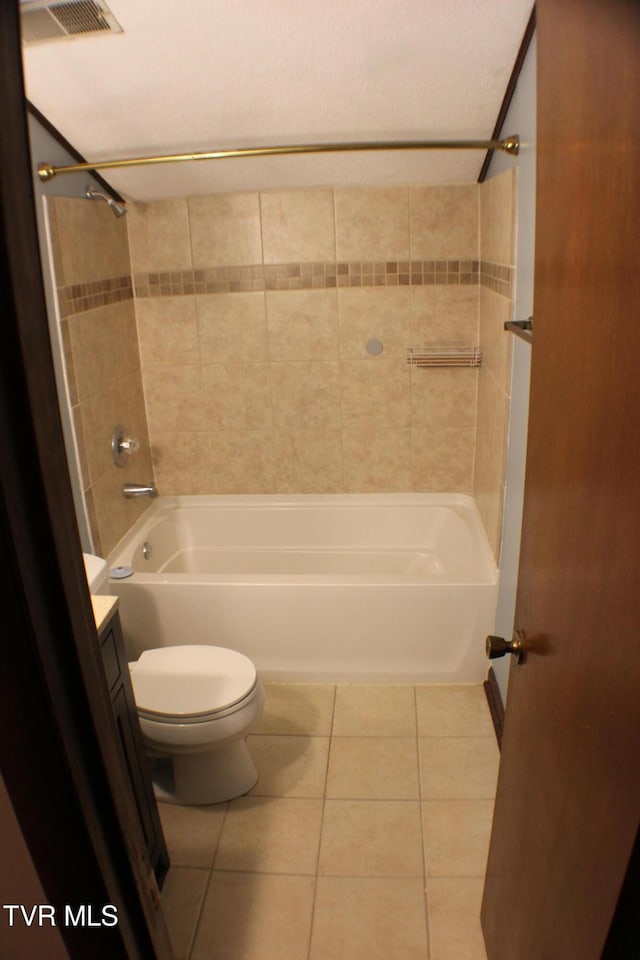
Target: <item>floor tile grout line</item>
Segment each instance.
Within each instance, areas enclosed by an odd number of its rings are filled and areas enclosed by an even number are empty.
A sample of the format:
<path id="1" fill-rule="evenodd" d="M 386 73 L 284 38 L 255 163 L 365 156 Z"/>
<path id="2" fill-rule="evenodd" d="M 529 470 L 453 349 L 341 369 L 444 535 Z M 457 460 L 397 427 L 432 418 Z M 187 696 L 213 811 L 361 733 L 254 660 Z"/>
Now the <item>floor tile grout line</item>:
<path id="1" fill-rule="evenodd" d="M 335 719 L 337 700 L 338 684 L 333 684 L 333 699 L 331 715 L 330 738 L 334 736 Z"/>
<path id="2" fill-rule="evenodd" d="M 223 833 L 227 820 L 231 801 L 225 801 L 225 806 L 224 813 L 218 834 L 211 859 L 210 870 L 213 871 L 215 865 L 215 861 L 218 853 Z"/>
<path id="3" fill-rule="evenodd" d="M 320 861 L 320 857 L 322 844 L 322 837 L 327 796 L 327 786 L 333 736 L 333 730 L 337 693 L 337 684 L 333 684 L 333 696 L 330 731 L 325 772 L 319 835 L 318 840 L 318 849 L 317 853 L 312 902 L 310 917 L 307 953 L 307 960 L 310 960 L 315 919 Z"/>
<path id="4" fill-rule="evenodd" d="M 487 735 L 480 735 L 473 733 L 475 734 L 461 734 L 441 735 L 433 734 L 435 735 L 418 736 L 418 740 L 466 740 L 471 739 L 476 740 L 491 741 L 495 739 L 495 734 Z"/>
<path id="5" fill-rule="evenodd" d="M 273 732 L 251 733 L 250 737 L 286 737 L 300 739 L 371 739 L 394 740 L 411 740 L 416 739 L 415 735 L 375 734 L 352 733 L 348 734 L 313 734 L 293 733 L 289 731 L 280 733 Z M 495 740 L 495 734 L 484 734 L 470 733 L 468 734 L 442 734 L 418 735 L 417 739 L 432 740 L 457 740 L 462 739 L 487 740 Z"/>
<path id="6" fill-rule="evenodd" d="M 179 869 L 199 870 L 203 872 L 221 874 L 237 874 L 262 877 L 267 876 L 307 879 L 315 875 L 312 873 L 303 873 L 290 870 L 284 871 L 266 871 L 250 870 L 245 868 L 239 869 L 211 869 L 192 867 L 180 867 Z M 318 873 L 317 877 L 330 879 L 375 880 L 422 880 L 422 875 L 417 873 L 405 874 L 398 874 Z M 446 873 L 429 876 L 426 880 L 471 880 L 484 879 L 484 874 L 470 873 Z"/>
<path id="7" fill-rule="evenodd" d="M 236 874 L 261 877 L 269 876 L 278 877 L 286 877 L 306 879 L 316 875 L 312 873 L 297 872 L 292 870 L 282 871 L 267 871 L 251 870 L 246 868 L 230 869 L 212 869 L 200 867 L 179 867 L 176 869 L 194 870 L 218 875 L 225 874 Z M 422 874 L 415 873 L 401 874 L 343 873 L 317 873 L 318 878 L 361 880 L 419 880 L 423 879 Z M 427 880 L 458 880 L 465 879 L 472 880 L 483 879 L 485 874 L 469 873 L 460 874 L 450 873 L 429 876 Z"/>
<path id="8" fill-rule="evenodd" d="M 200 902 L 188 947 L 187 954 L 187 960 L 192 957 L 199 929 L 205 902 L 206 902 L 212 878 L 213 869 L 211 866 L 208 871 L 208 877 L 204 887 L 203 893 Z"/>
<path id="9" fill-rule="evenodd" d="M 489 796 L 466 796 L 454 795 L 456 796 L 428 797 L 424 798 L 421 802 L 425 804 L 436 802 L 450 803 L 455 802 L 474 802 L 489 801 L 493 802 L 495 799 L 495 795 Z"/>
<path id="10" fill-rule="evenodd" d="M 383 736 L 372 734 L 360 735 L 362 734 L 337 735 L 330 737 L 324 734 L 308 736 L 301 734 L 280 733 L 282 734 L 250 734 L 251 737 L 259 738 L 274 737 L 285 737 L 298 740 L 312 739 L 317 740 L 383 740 L 388 741 L 409 740 L 413 740 L 417 737 L 409 736 Z M 434 735 L 436 736 L 421 736 L 416 739 L 420 740 L 438 741 L 451 740 L 472 740 L 490 741 L 495 740 L 495 736 L 478 736 L 464 735 L 442 736 Z"/>
<path id="11" fill-rule="evenodd" d="M 224 813 L 213 852 L 210 865 L 208 869 L 209 875 L 204 890 L 194 925 L 190 943 L 187 954 L 187 960 L 189 960 L 192 956 L 197 937 L 199 930 L 204 908 L 212 881 L 215 861 L 220 844 L 223 830 L 226 822 L 229 809 L 229 801 L 226 801 Z"/>
<path id="12" fill-rule="evenodd" d="M 416 738 L 415 742 L 418 778 L 419 805 L 420 811 L 420 826 L 422 846 L 423 886 L 423 898 L 425 927 L 427 951 L 427 957 L 430 958 L 432 953 L 431 942 L 431 926 L 429 912 L 427 853 L 424 819 L 424 803 L 420 748 L 418 697 L 416 686 L 413 687 L 416 728 Z"/>
<path id="13" fill-rule="evenodd" d="M 469 873 L 459 874 L 453 874 L 439 874 L 431 876 L 427 878 L 427 886 L 429 881 L 452 880 L 485 880 L 485 874 L 473 874 Z"/>
<path id="14" fill-rule="evenodd" d="M 423 874 L 414 873 L 400 874 L 374 874 L 370 873 L 362 874 L 340 873 L 320 873 L 317 878 L 324 879 L 371 880 L 387 881 L 392 880 L 398 881 L 413 880 L 420 881 L 424 886 L 424 878 Z"/>
<path id="15" fill-rule="evenodd" d="M 347 797 L 337 797 L 327 796 L 326 800 L 332 803 L 371 803 L 373 804 L 380 803 L 422 804 L 420 797 L 363 797 L 359 796 Z M 315 800 L 320 798 L 311 798 Z"/>
<path id="16" fill-rule="evenodd" d="M 426 805 L 432 803 L 444 803 L 471 802 L 469 803 L 489 802 L 494 803 L 495 799 L 495 796 L 484 796 L 480 797 L 476 796 L 463 796 L 450 796 L 448 797 L 431 797 L 423 798 L 422 804 Z"/>
<path id="17" fill-rule="evenodd" d="M 252 870 L 244 868 L 218 868 L 210 870 L 211 874 L 215 873 L 219 875 L 225 874 L 262 877 L 289 877 L 327 879 L 372 880 L 396 880 L 400 881 L 407 880 L 416 880 L 424 882 L 424 873 L 389 874 L 357 873 L 322 873 L 318 872 L 312 873 L 295 872 L 290 870 L 281 872 L 272 870 L 268 871 Z M 431 879 L 461 879 L 456 874 L 446 877 L 439 877 Z M 478 877 L 466 876 L 462 879 L 476 879 Z M 197 868 L 185 868 L 189 869 L 199 869 Z"/>
<path id="18" fill-rule="evenodd" d="M 243 867 L 233 868 L 187 866 L 182 864 L 171 869 L 195 871 L 210 874 L 239 874 L 251 876 L 288 876 L 306 878 L 310 877 L 360 879 L 425 879 L 427 886 L 430 880 L 451 879 L 484 879 L 485 873 L 440 873 L 432 875 L 427 875 L 414 873 L 408 874 L 368 874 L 321 873 L 317 871 L 313 873 L 306 873 L 289 870 L 285 871 L 276 871 L 272 870 L 264 871 Z"/>

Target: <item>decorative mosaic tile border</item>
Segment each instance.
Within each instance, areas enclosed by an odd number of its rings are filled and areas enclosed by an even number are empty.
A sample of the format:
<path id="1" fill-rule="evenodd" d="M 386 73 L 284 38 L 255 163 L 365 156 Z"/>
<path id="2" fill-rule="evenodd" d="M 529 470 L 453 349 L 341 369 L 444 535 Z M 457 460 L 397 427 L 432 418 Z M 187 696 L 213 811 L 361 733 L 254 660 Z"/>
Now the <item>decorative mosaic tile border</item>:
<path id="1" fill-rule="evenodd" d="M 204 269 L 141 274 L 117 277 L 85 284 L 75 284 L 57 289 L 62 318 L 135 297 L 177 296 L 199 294 L 386 286 L 459 285 L 483 285 L 506 297 L 512 297 L 514 268 L 485 261 L 413 261 L 300 263 L 221 267 Z"/>
<path id="2" fill-rule="evenodd" d="M 492 290 L 497 293 L 509 298 L 513 297 L 513 284 L 515 269 L 511 267 L 482 260 L 480 263 L 480 284 Z"/>
<path id="3" fill-rule="evenodd" d="M 74 284 L 58 288 L 57 292 L 60 312 L 63 320 L 71 315 L 84 312 L 116 302 L 133 299 L 133 284 L 131 275 L 126 275 L 84 284 Z"/>
<path id="4" fill-rule="evenodd" d="M 479 280 L 479 261 L 375 261 L 295 263 L 268 265 L 234 266 L 170 272 L 137 274 L 134 278 L 136 297 L 171 296 L 189 294 L 243 292 L 283 290 L 320 289 L 347 287 L 399 286 L 438 284 L 477 284 Z"/>

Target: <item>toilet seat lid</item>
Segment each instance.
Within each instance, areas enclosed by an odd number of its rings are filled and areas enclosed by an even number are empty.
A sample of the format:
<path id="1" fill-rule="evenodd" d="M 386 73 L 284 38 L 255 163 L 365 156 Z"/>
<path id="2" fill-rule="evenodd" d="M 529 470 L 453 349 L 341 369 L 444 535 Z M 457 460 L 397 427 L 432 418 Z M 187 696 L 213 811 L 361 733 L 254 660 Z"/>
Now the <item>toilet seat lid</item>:
<path id="1" fill-rule="evenodd" d="M 207 716 L 228 708 L 245 698 L 255 685 L 257 676 L 255 667 L 251 660 L 242 654 L 222 647 L 195 645 L 186 645 L 152 649 L 143 652 L 138 661 L 130 664 L 130 674 L 137 708 L 142 715 L 162 717 L 176 717 L 184 720 Z"/>

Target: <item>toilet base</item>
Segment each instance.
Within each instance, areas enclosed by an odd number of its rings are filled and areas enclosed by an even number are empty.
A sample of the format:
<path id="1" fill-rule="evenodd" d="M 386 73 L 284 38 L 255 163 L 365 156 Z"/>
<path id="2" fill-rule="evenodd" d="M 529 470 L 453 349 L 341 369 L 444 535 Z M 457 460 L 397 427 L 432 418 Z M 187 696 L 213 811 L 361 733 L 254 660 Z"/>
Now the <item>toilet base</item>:
<path id="1" fill-rule="evenodd" d="M 157 800 L 183 805 L 205 805 L 219 803 L 239 797 L 249 791 L 257 782 L 258 772 L 249 753 L 245 739 L 239 739 L 213 751 L 189 754 L 181 753 L 154 759 L 152 769 L 154 792 Z"/>

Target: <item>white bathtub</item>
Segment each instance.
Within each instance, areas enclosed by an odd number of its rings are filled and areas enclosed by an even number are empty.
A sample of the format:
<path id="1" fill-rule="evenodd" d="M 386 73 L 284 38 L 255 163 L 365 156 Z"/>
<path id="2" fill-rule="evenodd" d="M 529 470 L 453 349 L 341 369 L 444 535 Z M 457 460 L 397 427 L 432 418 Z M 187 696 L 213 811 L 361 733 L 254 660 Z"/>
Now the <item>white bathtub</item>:
<path id="1" fill-rule="evenodd" d="M 424 682 L 478 682 L 486 677 L 485 634 L 493 632 L 497 592 L 497 571 L 473 499 L 462 495 L 373 495 L 160 497 L 129 532 L 109 558 L 109 568 L 131 566 L 136 572 L 125 580 L 110 579 L 111 592 L 119 595 L 122 624 L 131 659 L 149 647 L 197 643 L 227 646 L 250 656 L 265 679 Z"/>

